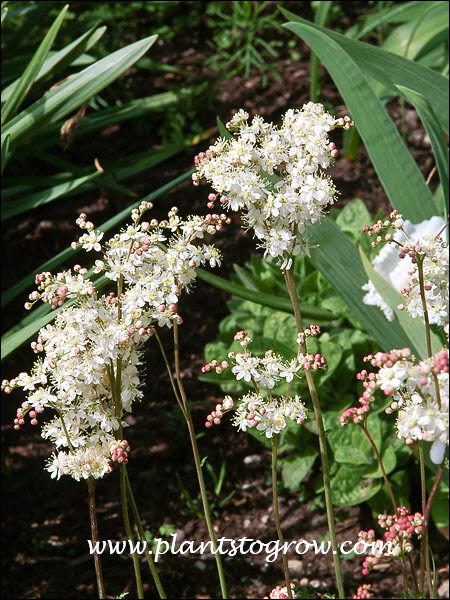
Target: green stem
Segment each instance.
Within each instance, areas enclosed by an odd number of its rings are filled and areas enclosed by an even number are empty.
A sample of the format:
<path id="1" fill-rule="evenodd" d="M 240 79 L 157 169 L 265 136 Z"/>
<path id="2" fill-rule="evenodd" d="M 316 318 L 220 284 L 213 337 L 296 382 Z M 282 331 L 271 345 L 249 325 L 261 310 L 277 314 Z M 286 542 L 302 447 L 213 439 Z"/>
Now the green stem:
<path id="1" fill-rule="evenodd" d="M 192 418 L 189 405 L 182 381 L 180 369 L 179 346 L 178 325 L 174 322 L 174 339 L 175 371 L 176 379 L 184 409 L 184 414 L 188 428 L 200 490 L 205 517 L 206 522 L 210 538 L 212 542 L 220 583 L 222 598 L 226 599 L 228 598 L 226 585 L 222 562 L 213 526 L 210 508 L 207 496 L 206 487 L 203 476 L 200 457 Z"/>
<path id="2" fill-rule="evenodd" d="M 433 503 L 435 495 L 439 486 L 439 484 L 443 475 L 445 463 L 445 458 L 442 463 L 439 465 L 435 480 L 429 495 L 427 503 L 424 514 L 424 526 L 428 529 L 428 524 L 431 513 Z M 429 583 L 430 589 L 430 598 L 434 599 L 436 595 L 435 587 L 436 589 L 436 577 L 433 585 L 431 579 L 431 573 L 430 575 Z"/>
<path id="3" fill-rule="evenodd" d="M 387 476 L 381 456 L 376 445 L 365 424 L 359 424 L 368 439 L 374 451 L 383 476 L 386 487 L 392 503 L 395 515 L 397 513 L 397 505 L 393 491 Z M 404 552 L 402 550 L 401 558 L 404 586 L 404 591 L 405 599 L 409 598 L 408 583 L 408 571 Z M 411 563 L 411 568 L 414 579 L 416 577 Z"/>
<path id="4" fill-rule="evenodd" d="M 91 532 L 92 542 L 95 548 L 97 542 L 99 541 L 97 516 L 95 494 L 95 480 L 91 477 L 87 480 L 89 503 L 89 509 L 91 528 Z M 94 552 L 94 561 L 98 592 L 98 597 L 102 599 L 106 598 L 100 555 L 96 552 Z"/>
<path id="5" fill-rule="evenodd" d="M 136 504 L 129 477 L 126 465 L 124 465 L 125 479 L 128 495 L 136 524 L 141 540 L 145 542 L 145 532 L 139 512 Z M 145 554 L 150 571 L 161 599 L 166 599 L 165 591 L 162 585 L 152 556 L 150 551 L 146 551 Z"/>
<path id="6" fill-rule="evenodd" d="M 292 590 L 290 584 L 290 579 L 287 556 L 284 551 L 284 537 L 282 532 L 279 514 L 279 503 L 277 485 L 277 460 L 278 440 L 275 434 L 272 437 L 272 483 L 273 501 L 274 515 L 278 538 L 280 542 L 282 550 L 282 561 L 285 581 L 288 597 L 292 600 Z"/>
<path id="7" fill-rule="evenodd" d="M 327 517 L 333 552 L 333 558 L 339 598 L 344 599 L 345 595 L 339 552 L 337 541 L 332 501 L 327 448 L 322 414 L 318 395 L 310 369 L 305 369 L 306 378 L 312 401 L 319 434 L 319 445 L 321 457 L 325 496 Z M 303 323 L 298 296 L 293 275 L 293 267 L 284 272 L 287 287 L 294 311 L 298 331 L 304 331 Z M 303 354 L 307 355 L 307 347 L 305 342 L 301 342 L 300 347 Z"/>
<path id="8" fill-rule="evenodd" d="M 420 569 L 420 591 L 423 597 L 425 597 L 425 581 L 426 579 L 429 585 L 431 579 L 429 559 L 428 538 L 428 523 L 425 519 L 427 503 L 425 466 L 423 445 L 423 441 L 421 439 L 418 443 L 419 451 L 420 476 L 421 482 L 421 499 L 422 513 L 424 516 L 424 527 L 422 535 L 421 546 Z M 430 586 L 430 595 L 432 589 Z"/>
<path id="9" fill-rule="evenodd" d="M 129 517 L 126 484 L 126 465 L 122 462 L 120 469 L 120 487 L 121 495 L 122 513 L 127 537 L 131 542 L 133 539 L 133 533 Z M 144 598 L 144 596 L 140 567 L 138 555 L 133 552 L 132 557 L 134 567 L 137 591 L 139 600 Z"/>

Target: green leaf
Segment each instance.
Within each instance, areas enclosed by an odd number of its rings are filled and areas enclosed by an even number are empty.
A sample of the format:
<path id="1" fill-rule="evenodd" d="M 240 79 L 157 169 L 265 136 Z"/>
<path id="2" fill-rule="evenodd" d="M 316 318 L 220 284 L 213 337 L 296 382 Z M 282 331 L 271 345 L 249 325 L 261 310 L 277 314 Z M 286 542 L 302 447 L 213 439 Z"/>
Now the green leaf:
<path id="1" fill-rule="evenodd" d="M 415 18 L 393 29 L 383 44 L 383 48 L 388 51 L 412 60 L 416 59 L 427 52 L 429 49 L 446 40 L 448 36 L 448 10 L 449 12 L 448 2 L 437 1 L 439 2 L 425 2 L 426 10 Z"/>
<path id="2" fill-rule="evenodd" d="M 380 479 L 372 480 L 363 478 L 364 467 L 349 467 L 345 465 L 341 465 L 336 475 L 331 482 L 332 497 L 333 503 L 338 506 L 353 506 L 366 501 L 373 497 L 380 490 L 382 483 Z"/>
<path id="3" fill-rule="evenodd" d="M 58 120 L 74 111 L 93 96 L 106 87 L 142 56 L 153 44 L 158 36 L 151 36 L 129 45 L 100 60 L 64 82 L 56 88 L 45 93 L 42 98 L 20 113 L 4 127 L 2 135 L 11 134 L 11 144 L 17 145 L 24 142 Z"/>
<path id="4" fill-rule="evenodd" d="M 449 129 L 448 98 L 448 79 L 435 71 L 409 60 L 367 43 L 356 41 L 334 31 L 320 28 L 311 24 L 289 11 L 280 7 L 281 12 L 290 20 L 303 25 L 309 25 L 310 29 L 315 29 L 317 34 L 321 34 L 317 42 L 326 46 L 328 38 L 333 41 L 348 55 L 354 58 L 363 73 L 389 87 L 392 91 L 396 92 L 395 85 L 401 85 L 422 94 L 430 103 L 444 130 L 448 133 Z M 291 29 L 294 23 L 283 25 Z"/>
<path id="5" fill-rule="evenodd" d="M 341 231 L 350 233 L 353 240 L 358 241 L 361 236 L 362 227 L 371 222 L 371 216 L 366 206 L 362 200 L 358 199 L 353 199 L 340 211 L 336 221 L 336 223 Z"/>
<path id="6" fill-rule="evenodd" d="M 374 464 L 376 460 L 376 456 L 372 447 L 367 437 L 359 426 L 353 425 L 341 426 L 339 422 L 337 413 L 332 414 L 336 414 L 335 425 L 328 433 L 328 440 L 333 451 L 335 460 L 341 463 L 349 463 L 358 466 L 370 466 Z M 368 421 L 368 428 L 377 448 L 381 448 L 381 430 L 378 415 L 371 414 Z"/>
<path id="7" fill-rule="evenodd" d="M 430 140 L 439 174 L 444 196 L 444 204 L 445 210 L 444 219 L 447 220 L 447 208 L 449 200 L 449 153 L 447 143 L 438 120 L 429 103 L 422 95 L 408 88 L 401 86 L 396 86 L 401 94 L 415 107 L 424 126 Z"/>
<path id="8" fill-rule="evenodd" d="M 281 461 L 283 481 L 285 485 L 292 493 L 299 489 L 300 484 L 310 471 L 313 466 L 318 454 L 316 450 L 307 446 L 301 455 L 294 453 Z"/>
<path id="9" fill-rule="evenodd" d="M 375 29 L 380 26 L 384 26 L 390 23 L 401 23 L 406 21 L 410 21 L 422 15 L 429 8 L 428 4 L 436 4 L 426 1 L 421 0 L 416 1 L 396 3 L 392 6 L 381 10 L 377 7 L 376 14 L 365 16 L 362 26 L 358 24 L 348 29 L 345 33 L 345 35 L 354 39 L 359 39 L 366 36 Z"/>
<path id="10" fill-rule="evenodd" d="M 95 25 L 85 33 L 62 49 L 56 52 L 50 53 L 36 76 L 34 83 L 44 79 L 48 74 L 54 75 L 70 65 L 86 51 L 90 49 L 102 36 L 106 30 L 106 27 L 101 27 L 97 29 Z M 14 81 L 1 91 L 1 99 L 2 103 L 8 100 L 18 82 Z"/>
<path id="11" fill-rule="evenodd" d="M 225 291 L 234 296 L 241 298 L 288 313 L 293 313 L 292 305 L 289 299 L 247 289 L 211 273 L 201 268 L 197 268 L 196 271 L 199 278 L 216 287 Z M 306 304 L 302 304 L 302 312 L 308 317 L 326 320 L 332 320 L 336 318 L 335 314 L 327 310 L 322 309 Z"/>
<path id="12" fill-rule="evenodd" d="M 366 77 L 360 67 L 359 60 L 348 52 L 329 35 L 327 31 L 303 20 L 301 23 L 288 23 L 283 25 L 298 35 L 318 54 L 338 88 L 353 118 L 380 180 L 393 206 L 414 223 L 430 218 L 438 212 L 433 197 L 417 165 L 405 145 L 397 129 L 378 98 L 372 90 Z"/>
<path id="13" fill-rule="evenodd" d="M 2 222 L 27 211 L 49 203 L 66 196 L 69 192 L 73 192 L 77 190 L 86 183 L 100 176 L 100 172 L 96 171 L 90 175 L 72 180 L 46 190 L 25 197 L 19 200 L 10 200 L 2 203 L 2 209 L 1 220 Z"/>
<path id="14" fill-rule="evenodd" d="M 11 94 L 2 109 L 2 116 L 1 123 L 3 125 L 15 115 L 37 77 L 46 59 L 64 19 L 70 5 L 65 5 L 48 31 L 22 75 L 16 84 Z"/>
<path id="15" fill-rule="evenodd" d="M 396 307 L 404 302 L 401 294 L 390 285 L 390 283 L 377 273 L 368 259 L 360 247 L 360 256 L 368 279 L 372 280 L 375 287 L 385 301 L 392 309 L 398 322 L 401 326 L 411 341 L 416 353 L 419 358 L 424 359 L 428 357 L 424 321 L 419 318 L 412 318 L 406 310 L 400 310 Z M 436 334 L 431 333 L 433 352 L 438 352 L 442 347 L 442 343 Z"/>
<path id="16" fill-rule="evenodd" d="M 8 160 L 8 154 L 10 142 L 10 136 L 8 135 L 2 139 L 1 146 L 1 174 L 3 174 L 3 172 Z"/>
<path id="17" fill-rule="evenodd" d="M 362 303 L 365 293 L 361 288 L 367 281 L 367 276 L 357 248 L 347 236 L 341 232 L 335 223 L 329 218 L 323 218 L 320 223 L 310 228 L 311 254 L 311 260 L 315 267 L 323 273 L 336 291 L 344 300 L 364 328 L 376 341 L 382 349 L 386 351 L 395 348 L 410 347 L 413 352 L 420 356 L 408 334 L 402 327 L 398 321 L 389 322 L 379 308 Z"/>

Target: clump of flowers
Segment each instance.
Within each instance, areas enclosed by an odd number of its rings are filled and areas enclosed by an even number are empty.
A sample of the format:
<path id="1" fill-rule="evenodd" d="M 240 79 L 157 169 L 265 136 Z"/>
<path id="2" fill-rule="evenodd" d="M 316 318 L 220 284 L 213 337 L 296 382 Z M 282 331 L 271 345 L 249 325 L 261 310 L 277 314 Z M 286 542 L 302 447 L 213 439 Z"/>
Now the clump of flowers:
<path id="1" fill-rule="evenodd" d="M 397 435 L 410 445 L 413 441 L 421 440 L 433 442 L 430 458 L 438 465 L 442 462 L 449 433 L 449 400 L 448 387 L 449 377 L 448 350 L 443 349 L 431 358 L 418 362 L 408 348 L 378 353 L 364 357 L 363 359 L 378 370 L 370 373 L 365 369 L 357 375 L 365 390 L 359 399 L 360 406 L 346 409 L 340 417 L 340 424 L 345 425 L 352 422 L 358 424 L 364 423 L 378 390 L 394 399 L 386 409 L 387 414 L 397 411 Z"/>
<path id="2" fill-rule="evenodd" d="M 76 222 L 86 232 L 71 246 L 101 253 L 101 258 L 95 261 L 95 273 L 104 273 L 106 278 L 117 283 L 117 293 L 102 295 L 87 275 L 87 270 L 77 265 L 74 269 L 55 274 L 43 273 L 35 277 L 39 289 L 32 293 L 27 308 L 39 300 L 49 303 L 55 309 L 62 306 L 53 323 L 41 328 L 37 340 L 30 345 L 38 356 L 31 373 L 21 373 L 10 381 L 2 381 L 2 390 L 8 393 L 20 387 L 28 394 L 18 411 L 13 424 L 18 430 L 29 416 L 32 425 L 37 425 L 40 414 L 47 410 L 54 416 L 42 426 L 42 436 L 55 444 L 57 451 L 48 462 L 47 469 L 54 478 L 66 474 L 77 479 L 98 478 L 110 471 L 112 462 L 127 463 L 130 447 L 122 435 L 123 417 L 141 397 L 142 346 L 153 334 L 156 328 L 183 322 L 177 310 L 179 295 L 195 281 L 197 266 L 207 264 L 213 267 L 221 262 L 220 252 L 212 245 L 197 242 L 206 235 L 216 233 L 228 219 L 223 215 L 192 216 L 182 221 L 176 208 L 172 208 L 166 221 L 142 221 L 143 214 L 153 206 L 144 200 L 132 213 L 132 223 L 102 245 L 103 233 L 96 230 L 83 213 Z M 69 299 L 73 303 L 64 305 Z"/>
<path id="3" fill-rule="evenodd" d="M 366 226 L 362 229 L 373 239 L 370 246 L 375 247 L 382 243 L 386 243 L 397 248 L 398 259 L 408 262 L 407 271 L 407 276 L 399 278 L 398 270 L 403 271 L 400 265 L 394 272 L 390 265 L 391 272 L 390 279 L 402 282 L 401 292 L 404 300 L 397 308 L 401 310 L 407 310 L 412 317 L 424 318 L 424 300 L 427 308 L 429 323 L 445 327 L 449 321 L 449 259 L 448 244 L 442 235 L 442 219 L 436 217 L 423 224 L 423 228 L 416 229 L 404 221 L 402 216 L 395 209 L 386 220 L 378 220 L 372 227 Z M 382 305 L 375 299 L 373 283 L 369 282 L 364 287 L 368 294 L 364 301 L 371 304 L 378 302 L 389 320 L 393 319 L 392 308 L 388 307 L 381 298 Z M 387 257 L 384 247 L 379 255 L 381 260 Z M 435 234 L 428 233 L 434 226 Z"/>
<path id="4" fill-rule="evenodd" d="M 362 600 L 374 598 L 373 597 L 371 590 L 371 584 L 363 584 L 358 587 L 356 593 L 352 596 L 356 600 Z"/>
<path id="5" fill-rule="evenodd" d="M 392 515 L 382 514 L 378 515 L 378 524 L 384 530 L 383 539 L 377 539 L 375 531 L 373 529 L 366 531 L 360 531 L 358 534 L 359 541 L 371 545 L 371 552 L 365 556 L 362 567 L 362 574 L 366 575 L 380 562 L 389 562 L 396 558 L 400 558 L 413 550 L 413 544 L 411 540 L 415 536 L 420 539 L 424 525 L 424 517 L 419 513 L 412 514 L 405 506 L 397 508 L 396 514 Z"/>
<path id="6" fill-rule="evenodd" d="M 279 382 L 284 381 L 291 384 L 294 378 L 302 368 L 326 368 L 326 361 L 320 354 L 312 355 L 304 355 L 300 353 L 291 362 L 284 359 L 272 350 L 268 350 L 262 358 L 254 355 L 246 349 L 252 340 L 245 331 L 240 331 L 233 337 L 244 348 L 243 352 L 229 352 L 228 357 L 231 362 L 225 361 L 219 362 L 214 360 L 202 367 L 202 372 L 208 372 L 214 368 L 219 374 L 229 367 L 238 381 L 242 380 L 253 384 L 255 391 L 244 395 L 236 404 L 229 395 L 208 415 L 205 426 L 209 428 L 213 425 L 219 425 L 222 418 L 226 413 L 234 411 L 233 423 L 240 430 L 245 431 L 249 428 L 254 428 L 265 433 L 268 438 L 279 433 L 286 428 L 289 419 L 302 424 L 306 417 L 306 410 L 298 395 L 291 397 L 289 393 L 281 397 L 275 397 L 271 392 Z M 313 330 L 317 334 L 320 330 L 315 324 L 309 327 L 309 336 Z M 301 335 L 308 335 L 304 331 Z"/>
<path id="7" fill-rule="evenodd" d="M 302 591 L 299 585 L 294 582 L 290 582 L 291 596 L 288 595 L 288 589 L 286 585 L 283 586 L 279 585 L 272 589 L 268 596 L 263 597 L 263 600 L 272 599 L 287 599 L 290 597 L 294 598 L 294 599 L 303 597 L 301 592 Z"/>
<path id="8" fill-rule="evenodd" d="M 298 234 L 304 234 L 306 225 L 317 222 L 325 207 L 335 201 L 336 191 L 332 181 L 322 173 L 337 155 L 336 145 L 329 140 L 329 132 L 338 127 L 349 129 L 353 123 L 349 117 L 337 118 L 326 112 L 321 104 L 309 102 L 300 110 L 291 109 L 286 112 L 280 127 L 264 121 L 262 117 L 256 115 L 250 122 L 248 113 L 242 109 L 237 112 L 226 126 L 234 135 L 231 139 L 220 138 L 206 151 L 195 157 L 196 172 L 193 176 L 193 181 L 196 186 L 203 177 L 209 181 L 216 193 L 208 195 L 208 207 L 212 207 L 218 198 L 221 205 L 233 211 L 242 211 L 245 227 L 253 230 L 266 254 L 278 258 L 281 268 L 289 269 L 292 263 L 292 257 L 298 254 L 302 248 L 308 251 L 307 238 L 300 239 Z"/>

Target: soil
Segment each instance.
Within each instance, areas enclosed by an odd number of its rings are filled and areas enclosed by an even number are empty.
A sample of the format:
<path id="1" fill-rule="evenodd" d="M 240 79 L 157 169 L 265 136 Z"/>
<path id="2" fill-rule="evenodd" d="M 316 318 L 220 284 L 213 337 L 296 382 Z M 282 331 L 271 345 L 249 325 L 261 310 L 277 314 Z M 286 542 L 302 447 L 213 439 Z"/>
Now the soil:
<path id="1" fill-rule="evenodd" d="M 52 449 L 30 425 L 15 433 L 11 424 L 19 398 L 18 393 L 2 403 L 2 444 L 4 449 L 2 554 L 4 598 L 96 598 L 93 562 L 85 541 L 90 538 L 86 485 L 64 477 L 57 483 L 43 471 L 43 464 Z M 207 541 L 206 523 L 195 515 L 181 495 L 178 479 L 194 499 L 198 489 L 187 433 L 171 394 L 168 376 L 155 345 L 149 344 L 146 353 L 146 383 L 144 400 L 128 418 L 127 436 L 132 448 L 129 466 L 130 476 L 146 528 L 156 536 L 161 525 L 172 525 L 178 543 L 184 540 Z M 199 438 L 200 452 L 217 471 L 225 460 L 227 476 L 219 498 L 212 496 L 215 526 L 219 535 L 234 539 L 248 537 L 266 542 L 277 538 L 273 525 L 270 484 L 270 453 L 250 436 L 239 434 L 226 422 Z M 104 188 L 91 194 L 44 207 L 20 219 L 11 219 L 3 229 L 5 288 L 69 245 L 76 235 L 75 218 L 83 210 L 94 223 L 101 223 L 128 205 L 130 200 Z M 308 47 L 300 46 L 301 59 L 294 64 L 279 59 L 282 84 L 271 75 L 265 88 L 257 72 L 247 78 L 235 76 L 211 90 L 212 101 L 206 102 L 202 125 L 206 128 L 214 126 L 216 113 L 224 120 L 240 106 L 274 121 L 288 108 L 308 101 Z M 182 372 L 197 431 L 202 433 L 205 414 L 223 397 L 218 388 L 198 381 L 205 343 L 215 338 L 220 320 L 226 315 L 228 295 L 199 281 L 192 293 L 183 299 L 181 342 Z M 199 555 L 173 556 L 168 554 L 161 559 L 157 567 L 169 598 L 217 598 L 221 595 L 213 558 Z M 135 152 L 157 142 L 156 136 L 123 123 L 89 138 L 80 138 L 60 156 L 83 165 Z M 373 213 L 389 211 L 389 203 L 362 144 L 354 161 L 338 158 L 330 174 L 341 194 L 338 207 L 359 196 Z M 261 598 L 283 579 L 280 562 L 266 563 L 264 553 L 224 559 L 230 597 Z M 304 482 L 304 499 L 283 489 L 281 505 L 282 524 L 286 540 L 320 540 L 327 532 L 325 509 L 313 504 L 312 476 Z M 311 551 L 303 556 L 290 556 L 293 577 L 306 586 L 311 597 L 320 598 L 334 592 L 332 555 L 318 558 Z M 124 539 L 117 471 L 97 483 L 100 539 Z M 391 565 L 366 577 L 361 576 L 358 558 L 343 563 L 346 588 L 351 595 L 362 582 L 372 583 L 376 598 L 402 597 L 401 568 Z M 166 61 L 212 81 L 214 74 L 204 68 L 205 48 L 186 37 L 156 47 L 151 59 Z M 191 168 L 193 155 L 209 143 L 206 139 L 200 146 L 174 157 L 153 170 L 125 181 L 126 185 L 142 197 Z M 234 263 L 243 264 L 254 251 L 253 241 L 243 233 L 236 218 L 216 239 L 225 259 L 217 274 L 229 277 Z M 208 187 L 193 188 L 189 180 L 155 202 L 154 216 L 161 219 L 175 203 L 184 214 L 204 211 Z M 129 555 L 113 556 L 102 556 L 108 598 L 128 592 L 130 598 L 136 597 L 132 564 Z M 406 111 L 407 138 L 412 154 L 427 176 L 434 162 L 428 141 L 413 111 Z M 356 540 L 359 529 L 374 525 L 370 512 L 364 505 L 338 512 L 338 540 Z M 135 70 L 124 75 L 124 81 L 133 83 L 134 97 L 147 96 L 167 88 L 164 76 L 153 78 Z M 30 366 L 33 354 L 25 348 L 5 362 L 3 377 L 9 378 Z M 322 99 L 342 115 L 347 112 L 332 81 L 325 74 L 322 79 Z M 4 331 L 18 320 L 22 297 L 4 312 Z M 439 540 L 435 549 L 442 580 L 448 579 L 444 546 Z M 141 561 L 146 598 L 157 598 L 145 561 Z M 27 162 L 20 166 L 24 172 L 43 174 L 43 164 Z M 400 107 L 395 100 L 388 106 L 395 123 L 400 124 Z M 233 497 L 220 508 L 217 503 L 233 491 Z M 171 348 L 170 334 L 165 337 L 167 348 Z"/>

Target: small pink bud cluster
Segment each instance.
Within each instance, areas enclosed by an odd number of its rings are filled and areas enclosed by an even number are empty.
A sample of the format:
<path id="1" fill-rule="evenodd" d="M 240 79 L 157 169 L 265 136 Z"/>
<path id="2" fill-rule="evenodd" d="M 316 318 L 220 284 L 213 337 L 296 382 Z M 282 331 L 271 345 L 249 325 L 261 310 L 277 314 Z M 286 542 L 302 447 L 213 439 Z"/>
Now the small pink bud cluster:
<path id="1" fill-rule="evenodd" d="M 214 369 L 218 375 L 219 374 L 222 373 L 224 369 L 228 368 L 229 366 L 228 362 L 224 360 L 224 361 L 220 362 L 220 363 L 215 359 L 208 363 L 202 366 L 201 371 L 202 373 L 206 373 Z"/>
<path id="2" fill-rule="evenodd" d="M 127 440 L 120 440 L 111 446 L 111 459 L 116 462 L 123 463 L 128 463 L 128 454 L 131 448 Z"/>
<path id="3" fill-rule="evenodd" d="M 241 331 L 237 332 L 234 337 L 234 340 L 239 342 L 242 347 L 245 348 L 249 345 L 248 344 L 252 342 L 252 338 L 250 338 L 247 331 Z"/>
<path id="4" fill-rule="evenodd" d="M 417 263 L 417 259 L 422 251 L 422 247 L 419 245 L 415 245 L 415 243 L 408 240 L 404 240 L 401 245 L 399 255 L 398 255 L 400 259 L 404 259 L 407 255 L 411 258 L 411 262 L 415 264 Z M 405 290 L 409 290 L 406 293 L 408 294 L 410 290 L 406 287 Z M 406 295 L 403 293 L 403 289 L 401 294 Z"/>
<path id="5" fill-rule="evenodd" d="M 263 600 L 272 599 L 287 599 L 289 598 L 287 586 L 286 585 L 280 586 L 282 585 L 278 585 L 272 589 L 268 596 L 264 596 Z M 293 582 L 290 582 L 291 594 L 294 599 L 300 597 L 300 589 L 298 585 Z"/>
<path id="6" fill-rule="evenodd" d="M 206 418 L 205 427 L 209 428 L 215 425 L 219 425 L 224 414 L 232 409 L 234 405 L 234 402 L 230 396 L 226 396 L 222 402 L 216 405 L 215 410 L 210 413 Z"/>
<path id="7" fill-rule="evenodd" d="M 35 354 L 42 352 L 44 349 L 43 340 L 41 336 L 42 335 L 39 335 L 36 341 L 31 342 L 31 347 L 34 353 L 37 353 Z"/>
<path id="8" fill-rule="evenodd" d="M 373 596 L 370 590 L 371 590 L 371 584 L 363 584 L 358 587 L 356 593 L 353 595 L 353 599 L 360 600 L 370 599 L 374 597 Z"/>
<path id="9" fill-rule="evenodd" d="M 371 241 L 371 247 L 375 247 L 382 242 L 388 242 L 392 240 L 392 232 L 387 232 L 382 235 L 383 230 L 392 229 L 401 229 L 403 226 L 403 218 L 401 214 L 399 214 L 397 210 L 394 210 L 390 213 L 389 217 L 383 220 L 379 219 L 373 226 L 363 226 L 362 231 L 367 233 L 368 238 L 375 236 L 375 241 Z"/>
<path id="10" fill-rule="evenodd" d="M 350 423 L 358 424 L 362 424 L 371 408 L 371 404 L 375 401 L 375 393 L 379 388 L 377 382 L 376 373 L 363 370 L 356 375 L 356 379 L 362 382 L 364 390 L 358 401 L 361 406 L 349 408 L 343 411 L 339 418 L 340 424 L 344 426 Z M 404 348 L 400 350 L 393 350 L 389 352 L 379 352 L 373 355 L 369 354 L 363 358 L 364 362 L 369 362 L 373 367 L 380 368 L 392 368 L 397 361 L 406 359 L 413 361 L 414 359 L 409 348 Z M 383 387 L 384 394 L 388 396 L 392 394 L 394 390 L 390 387 Z M 397 407 L 395 403 L 389 407 L 385 410 L 389 414 L 393 408 Z"/>
<path id="11" fill-rule="evenodd" d="M 28 402 L 23 402 L 21 406 L 17 410 L 16 417 L 14 420 L 14 429 L 19 430 L 21 426 L 25 424 L 25 417 L 28 413 L 30 420 L 30 424 L 34 426 L 38 424 L 37 415 L 43 412 L 44 408 L 38 404 L 34 409 L 30 410 L 30 406 Z M 3 390 L 6 392 L 6 389 Z M 12 382 L 9 383 L 12 384 Z"/>
<path id="12" fill-rule="evenodd" d="M 211 214 L 207 214 L 204 221 L 208 224 L 207 231 L 208 233 L 213 234 L 222 229 L 223 223 L 227 224 L 231 224 L 231 219 L 227 217 L 224 213 L 218 214 L 215 213 Z"/>
<path id="13" fill-rule="evenodd" d="M 326 359 L 319 353 L 315 354 L 308 354 L 302 358 L 299 362 L 302 368 L 307 369 L 311 369 L 316 370 L 320 368 L 326 370 L 328 367 L 326 363 Z"/>
<path id="14" fill-rule="evenodd" d="M 352 121 L 350 117 L 346 116 L 345 117 L 337 119 L 335 123 L 336 128 L 337 127 L 341 127 L 346 130 L 349 130 L 353 125 L 354 127 L 354 121 Z"/>
<path id="15" fill-rule="evenodd" d="M 433 365 L 433 374 L 437 375 L 443 372 L 448 374 L 449 370 L 449 359 L 447 350 L 443 349 L 437 354 L 434 360 Z"/>
<path id="16" fill-rule="evenodd" d="M 87 219 L 87 215 L 85 213 L 81 213 L 77 219 L 76 220 L 76 224 L 83 230 L 85 230 L 89 232 L 93 230 L 95 225 L 91 222 L 86 220 Z"/>
<path id="17" fill-rule="evenodd" d="M 378 515 L 378 524 L 385 530 L 384 535 L 384 540 L 376 539 L 375 531 L 372 529 L 368 531 L 360 531 L 357 538 L 362 542 L 373 544 L 374 551 L 365 556 L 362 566 L 362 574 L 366 575 L 380 562 L 387 562 L 400 557 L 405 553 L 411 552 L 413 548 L 411 541 L 412 536 L 415 535 L 420 538 L 423 530 L 424 518 L 420 513 L 411 514 L 407 507 L 403 506 L 397 508 L 396 514 L 392 515 L 388 515 L 382 514 Z M 386 543 L 391 543 L 386 552 L 383 547 Z"/>
<path id="18" fill-rule="evenodd" d="M 310 337 L 315 336 L 320 334 L 320 328 L 318 325 L 314 324 L 310 324 L 308 328 L 303 331 L 298 332 L 297 340 L 297 344 L 301 344 L 305 342 Z"/>
<path id="19" fill-rule="evenodd" d="M 153 208 L 153 203 L 148 201 L 143 200 L 140 204 L 138 208 L 132 209 L 131 214 L 132 219 L 134 223 L 137 223 L 145 212 Z M 144 230 L 150 228 L 150 223 L 141 223 L 141 229 Z M 157 226 L 157 224 L 153 226 Z"/>

